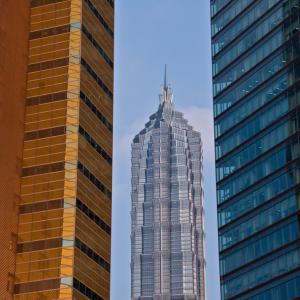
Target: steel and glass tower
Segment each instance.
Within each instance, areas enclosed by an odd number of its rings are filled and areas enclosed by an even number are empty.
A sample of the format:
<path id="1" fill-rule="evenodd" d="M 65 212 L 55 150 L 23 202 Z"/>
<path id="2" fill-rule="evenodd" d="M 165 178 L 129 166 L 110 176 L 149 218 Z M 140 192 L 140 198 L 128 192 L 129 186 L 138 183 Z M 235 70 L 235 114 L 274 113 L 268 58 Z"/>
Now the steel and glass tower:
<path id="1" fill-rule="evenodd" d="M 132 145 L 132 230 L 131 239 L 132 247 L 131 274 L 132 300 L 144 299 L 205 300 L 204 279 L 203 225 L 202 157 L 202 148 L 200 134 L 194 130 L 183 117 L 183 114 L 175 110 L 173 102 L 173 95 L 165 80 L 161 95 L 158 111 L 152 115 L 145 127 L 134 139 Z"/>
<path id="2" fill-rule="evenodd" d="M 211 0 L 213 75 L 217 192 L 221 286 L 222 299 L 257 300 L 263 299 L 282 300 L 296 299 L 300 296 L 299 208 L 300 158 L 300 81 L 300 2 L 292 0 Z"/>

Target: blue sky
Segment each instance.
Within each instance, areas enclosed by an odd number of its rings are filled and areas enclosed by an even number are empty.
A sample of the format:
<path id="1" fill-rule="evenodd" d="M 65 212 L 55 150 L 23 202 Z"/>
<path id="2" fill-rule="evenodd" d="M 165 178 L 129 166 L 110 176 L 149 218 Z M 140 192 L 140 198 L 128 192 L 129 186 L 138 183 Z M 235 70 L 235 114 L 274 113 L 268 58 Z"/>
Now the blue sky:
<path id="1" fill-rule="evenodd" d="M 207 292 L 208 300 L 220 300 L 219 294 L 217 244 L 214 155 L 212 104 L 211 71 L 209 12 L 209 0 L 119 0 L 116 4 L 116 19 L 115 80 L 114 125 L 114 155 L 113 216 L 112 255 L 112 277 L 111 300 L 125 300 L 130 299 L 130 146 L 133 136 L 141 130 L 151 114 L 156 111 L 159 102 L 158 97 L 163 79 L 164 64 L 168 65 L 168 80 L 172 87 L 174 94 L 174 101 L 177 109 L 184 112 L 185 116 L 195 128 L 201 132 L 204 145 L 204 163 L 205 215 L 207 275 Z"/>

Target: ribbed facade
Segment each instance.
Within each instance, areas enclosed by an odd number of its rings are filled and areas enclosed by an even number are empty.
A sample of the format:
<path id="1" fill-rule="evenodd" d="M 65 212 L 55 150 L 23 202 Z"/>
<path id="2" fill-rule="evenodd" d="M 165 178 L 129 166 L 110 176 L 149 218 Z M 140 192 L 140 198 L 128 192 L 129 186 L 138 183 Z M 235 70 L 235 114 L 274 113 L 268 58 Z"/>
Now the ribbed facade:
<path id="1" fill-rule="evenodd" d="M 160 104 L 157 112 L 151 116 L 145 127 L 134 139 L 132 145 L 132 222 L 131 245 L 131 288 L 132 300 L 144 300 L 148 299 L 167 300 L 205 300 L 204 266 L 203 239 L 203 201 L 202 178 L 202 147 L 200 134 L 194 130 L 183 117 L 183 114 L 175 110 L 172 100 L 172 94 L 170 88 L 165 85 L 160 96 Z"/>
<path id="2" fill-rule="evenodd" d="M 300 84 L 300 1 L 290 0 L 211 0 L 214 111 L 215 125 L 216 165 L 221 289 L 222 300 L 260 300 L 264 299 L 281 300 L 299 299 L 300 295 L 299 206 L 300 160 Z"/>
<path id="3" fill-rule="evenodd" d="M 10 293 L 15 300 L 44 299 L 110 299 L 110 291 L 112 168 L 113 70 L 114 18 L 114 0 L 32 0 L 27 2 L 30 7 L 30 27 L 24 54 L 28 52 L 27 81 L 26 94 L 19 104 L 25 106 L 23 137 L 23 156 L 20 160 L 21 176 L 21 187 L 18 193 L 16 208 L 18 215 L 18 225 L 9 247 L 16 257 L 15 273 L 6 274 L 13 283 Z M 4 262 L 7 258 L 3 256 L 0 261 Z M 6 281 L 0 284 L 6 286 Z"/>

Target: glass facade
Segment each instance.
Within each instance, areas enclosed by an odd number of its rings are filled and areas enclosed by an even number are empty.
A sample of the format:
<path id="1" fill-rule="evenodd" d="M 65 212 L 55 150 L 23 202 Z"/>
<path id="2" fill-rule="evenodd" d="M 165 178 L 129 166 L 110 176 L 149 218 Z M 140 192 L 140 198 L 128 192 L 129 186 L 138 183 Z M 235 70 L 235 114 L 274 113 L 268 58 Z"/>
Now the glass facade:
<path id="1" fill-rule="evenodd" d="M 222 300 L 233 299 L 288 300 L 300 297 L 299 282 L 300 255 L 299 244 L 300 237 L 298 216 L 300 200 L 299 195 L 300 171 L 299 173 L 300 141 L 299 127 L 300 117 L 300 87 L 299 83 L 300 65 L 300 2 L 292 0 L 225 0 L 211 0 L 214 115 L 216 158 L 216 166 L 221 292 Z"/>
<path id="2" fill-rule="evenodd" d="M 157 112 L 151 116 L 145 127 L 134 139 L 132 145 L 132 225 L 131 244 L 132 248 L 131 265 L 131 300 L 164 299 L 179 300 L 183 299 L 198 300 L 205 300 L 205 293 L 203 231 L 203 201 L 202 178 L 202 148 L 200 134 L 191 128 L 181 113 L 175 110 L 172 99 L 173 95 L 169 87 L 165 83 L 160 98 L 160 104 Z"/>

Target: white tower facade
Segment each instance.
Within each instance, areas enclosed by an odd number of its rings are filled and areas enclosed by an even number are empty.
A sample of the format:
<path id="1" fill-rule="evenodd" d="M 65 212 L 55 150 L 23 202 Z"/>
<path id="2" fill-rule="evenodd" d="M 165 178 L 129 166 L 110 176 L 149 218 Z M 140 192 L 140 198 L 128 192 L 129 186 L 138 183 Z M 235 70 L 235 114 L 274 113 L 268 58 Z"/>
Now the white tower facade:
<path id="1" fill-rule="evenodd" d="M 132 222 L 131 245 L 131 300 L 205 300 L 205 272 L 203 218 L 202 157 L 202 146 L 200 134 L 194 130 L 183 117 L 183 114 L 175 110 L 172 91 L 167 85 L 165 75 L 165 81 L 160 98 L 160 104 L 157 112 L 151 116 L 145 127 L 134 139 L 132 145 L 132 207 L 131 216 Z"/>

